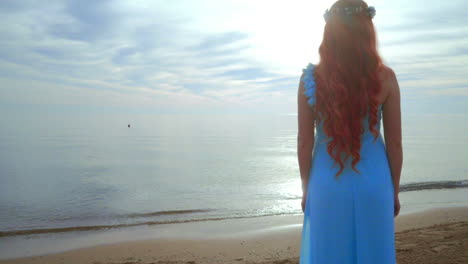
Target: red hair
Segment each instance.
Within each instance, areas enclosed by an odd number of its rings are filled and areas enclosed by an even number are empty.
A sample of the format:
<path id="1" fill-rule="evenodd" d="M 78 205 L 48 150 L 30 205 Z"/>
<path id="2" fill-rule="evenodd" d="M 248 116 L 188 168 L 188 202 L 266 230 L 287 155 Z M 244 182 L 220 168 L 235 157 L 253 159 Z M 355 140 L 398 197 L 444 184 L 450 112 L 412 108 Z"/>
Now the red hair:
<path id="1" fill-rule="evenodd" d="M 381 89 L 381 84 L 378 78 L 378 73 L 382 65 L 382 61 L 378 53 L 374 26 L 371 19 L 366 11 L 368 6 L 363 0 L 339 0 L 331 7 L 331 11 L 336 8 L 351 7 L 364 7 L 361 13 L 350 15 L 332 14 L 325 25 L 323 39 L 319 49 L 320 57 L 320 62 L 317 66 L 314 74 L 316 81 L 316 101 L 315 110 L 318 114 L 318 119 L 323 121 L 324 132 L 331 138 L 327 146 L 327 151 L 340 167 L 336 177 L 343 171 L 346 160 L 351 157 L 353 170 L 359 173 L 355 166 L 360 160 L 361 136 L 364 131 L 363 120 L 369 113 L 369 128 L 376 139 L 379 133 L 375 127 L 378 121 L 378 101 L 377 96 Z"/>

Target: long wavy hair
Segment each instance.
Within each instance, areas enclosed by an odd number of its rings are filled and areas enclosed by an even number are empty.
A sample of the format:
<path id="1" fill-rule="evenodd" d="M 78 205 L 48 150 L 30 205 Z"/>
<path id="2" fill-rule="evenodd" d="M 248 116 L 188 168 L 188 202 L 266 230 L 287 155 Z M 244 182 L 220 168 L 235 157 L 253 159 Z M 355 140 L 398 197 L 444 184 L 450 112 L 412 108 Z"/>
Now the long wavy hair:
<path id="1" fill-rule="evenodd" d="M 319 49 L 320 61 L 315 70 L 316 88 L 316 103 L 315 110 L 318 114 L 318 119 L 323 121 L 324 132 L 331 138 L 327 145 L 327 151 L 339 167 L 336 177 L 340 175 L 348 158 L 352 158 L 352 169 L 357 172 L 356 165 L 360 160 L 361 136 L 364 132 L 363 119 L 369 114 L 369 129 L 376 139 L 379 133 L 375 127 L 378 121 L 378 101 L 377 96 L 381 89 L 381 84 L 378 78 L 378 73 L 382 65 L 382 61 L 378 53 L 376 35 L 372 20 L 367 13 L 367 4 L 361 0 L 339 0 L 331 7 L 330 12 L 336 8 L 353 7 L 364 7 L 361 13 L 350 15 L 332 14 L 326 24 L 324 30 L 323 40 Z"/>

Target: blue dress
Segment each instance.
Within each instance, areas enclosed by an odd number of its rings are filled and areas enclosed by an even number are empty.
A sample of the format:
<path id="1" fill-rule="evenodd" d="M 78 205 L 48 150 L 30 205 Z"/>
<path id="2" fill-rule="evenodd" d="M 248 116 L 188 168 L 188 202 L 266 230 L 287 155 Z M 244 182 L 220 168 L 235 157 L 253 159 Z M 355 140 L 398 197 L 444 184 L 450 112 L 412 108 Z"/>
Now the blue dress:
<path id="1" fill-rule="evenodd" d="M 309 178 L 301 239 L 300 258 L 300 264 L 396 264 L 396 258 L 394 240 L 394 212 L 393 187 L 389 165 L 382 137 L 380 133 L 381 105 L 378 111 L 378 121 L 377 128 L 379 132 L 378 138 L 374 142 L 374 137 L 368 127 L 368 120 L 364 120 L 363 126 L 365 130 L 361 138 L 361 158 L 356 167 L 360 174 L 351 169 L 351 158 L 345 164 L 345 168 L 338 178 L 334 177 L 340 167 L 334 165 L 334 161 L 327 152 L 327 143 L 329 139 L 324 132 L 321 123 L 316 124 L 315 141 Z M 315 83 L 313 75 L 314 65 L 310 64 L 304 70 L 302 79 L 309 105 L 315 104 Z"/>

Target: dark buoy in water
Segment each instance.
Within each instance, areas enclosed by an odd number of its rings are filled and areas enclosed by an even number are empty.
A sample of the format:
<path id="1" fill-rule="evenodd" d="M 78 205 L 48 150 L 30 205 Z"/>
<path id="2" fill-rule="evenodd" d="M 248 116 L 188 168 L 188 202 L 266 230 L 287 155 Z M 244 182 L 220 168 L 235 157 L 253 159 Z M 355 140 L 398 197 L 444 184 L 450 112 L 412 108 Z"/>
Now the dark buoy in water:
<path id="1" fill-rule="evenodd" d="M 128 124 L 128 128 L 132 127 L 130 126 L 132 125 Z"/>

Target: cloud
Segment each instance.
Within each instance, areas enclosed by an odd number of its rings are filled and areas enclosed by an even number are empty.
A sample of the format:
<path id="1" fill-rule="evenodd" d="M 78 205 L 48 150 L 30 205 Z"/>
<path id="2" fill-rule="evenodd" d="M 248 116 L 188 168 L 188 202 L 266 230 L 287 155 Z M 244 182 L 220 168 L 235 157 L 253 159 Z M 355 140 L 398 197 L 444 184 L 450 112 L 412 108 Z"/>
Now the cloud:
<path id="1" fill-rule="evenodd" d="M 454 0 L 449 2 L 431 1 L 425 2 L 425 8 L 403 1 L 395 1 L 382 3 L 384 7 L 381 13 L 387 19 L 385 23 L 377 24 L 381 50 L 389 65 L 393 67 L 400 82 L 400 86 L 404 95 L 416 100 L 425 101 L 427 96 L 437 98 L 454 95 L 467 96 L 462 87 L 468 82 L 468 65 L 466 61 L 468 57 L 468 25 L 468 18 L 463 14 L 468 5 L 465 1 Z M 386 8 L 394 7 L 394 11 L 387 11 Z M 395 8 L 400 5 L 399 9 Z M 463 100 L 468 100 L 468 97 Z"/>
<path id="2" fill-rule="evenodd" d="M 464 87 L 459 87 L 444 89 L 436 90 L 432 90 L 431 89 L 430 94 L 438 95 L 442 95 L 461 96 L 468 96 L 468 87 L 466 87 L 466 83 L 461 85 Z"/>
<path id="3" fill-rule="evenodd" d="M 56 13 L 49 13 L 49 19 L 33 27 L 31 21 L 21 19 L 16 23 L 26 29 L 22 31 L 11 31 L 10 48 L 1 53 L 3 77 L 13 77 L 39 82 L 49 82 L 53 85 L 78 93 L 90 89 L 99 92 L 110 90 L 120 94 L 139 93 L 147 95 L 151 92 L 172 94 L 172 97 L 189 98 L 211 97 L 210 93 L 203 94 L 205 90 L 216 89 L 218 98 L 224 96 L 221 89 L 235 85 L 231 81 L 253 77 L 262 70 L 252 68 L 238 69 L 243 66 L 255 64 L 242 55 L 242 51 L 248 48 L 247 44 L 241 42 L 249 37 L 245 33 L 232 31 L 228 32 L 196 34 L 185 29 L 185 25 L 169 19 L 164 15 L 153 17 L 154 13 L 148 14 L 141 10 L 135 10 L 131 13 L 124 12 L 116 1 L 101 1 L 97 4 L 93 1 L 69 1 L 64 3 L 56 2 L 48 8 Z M 32 10 L 29 18 L 33 19 L 41 15 Z M 48 98 L 42 98 L 36 103 L 48 103 Z M 22 89 L 30 89 L 23 85 Z"/>

